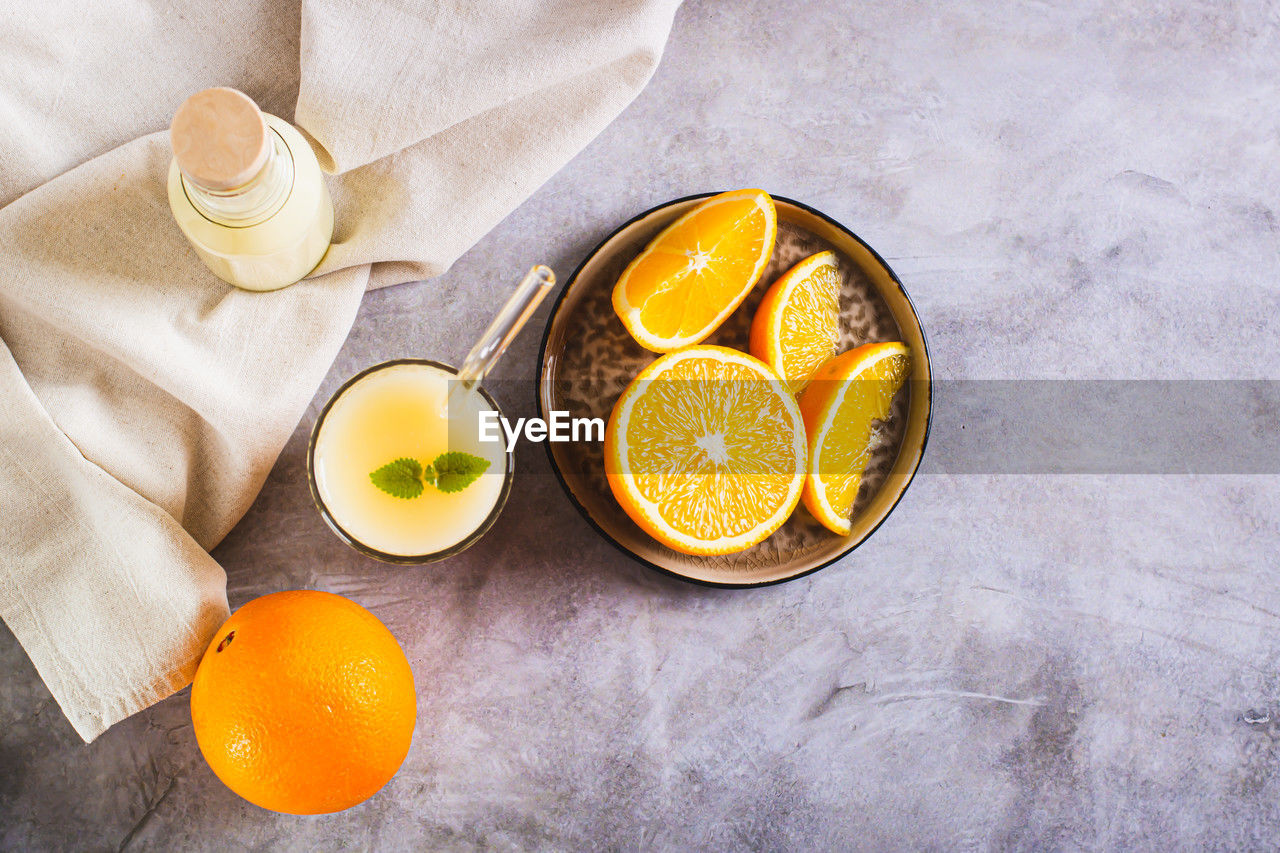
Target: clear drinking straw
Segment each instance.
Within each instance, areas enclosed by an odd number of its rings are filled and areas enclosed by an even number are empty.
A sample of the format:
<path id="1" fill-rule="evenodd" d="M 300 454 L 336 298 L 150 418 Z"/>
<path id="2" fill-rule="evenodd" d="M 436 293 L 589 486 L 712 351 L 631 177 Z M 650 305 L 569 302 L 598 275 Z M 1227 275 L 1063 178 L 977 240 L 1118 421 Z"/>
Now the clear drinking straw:
<path id="1" fill-rule="evenodd" d="M 453 401 L 461 401 L 486 375 L 511 343 L 555 283 L 554 271 L 544 265 L 536 265 L 529 271 L 468 354 L 451 385 L 446 405 Z"/>

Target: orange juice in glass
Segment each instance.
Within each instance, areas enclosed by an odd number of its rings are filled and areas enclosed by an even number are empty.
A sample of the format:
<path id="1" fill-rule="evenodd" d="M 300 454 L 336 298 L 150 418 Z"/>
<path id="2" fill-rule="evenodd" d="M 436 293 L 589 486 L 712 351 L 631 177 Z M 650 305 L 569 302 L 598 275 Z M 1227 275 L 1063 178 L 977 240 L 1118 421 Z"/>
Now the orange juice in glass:
<path id="1" fill-rule="evenodd" d="M 555 280 L 550 270 L 540 266 L 531 271 L 457 371 L 445 364 L 423 359 L 400 359 L 373 366 L 347 381 L 326 405 L 313 428 L 308 453 L 308 473 L 313 500 L 325 521 L 347 544 L 369 556 L 392 563 L 427 563 L 457 554 L 478 540 L 499 516 L 511 489 L 514 459 L 500 433 L 497 440 L 482 440 L 481 423 L 484 416 L 501 416 L 497 403 L 478 383 L 514 337 Z"/>

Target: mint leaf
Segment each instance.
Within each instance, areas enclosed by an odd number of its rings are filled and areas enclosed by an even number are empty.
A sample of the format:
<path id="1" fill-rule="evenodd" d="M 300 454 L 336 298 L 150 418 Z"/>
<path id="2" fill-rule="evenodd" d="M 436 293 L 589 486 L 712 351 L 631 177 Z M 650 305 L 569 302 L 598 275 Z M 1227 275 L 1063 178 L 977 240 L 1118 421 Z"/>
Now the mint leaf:
<path id="1" fill-rule="evenodd" d="M 433 464 L 435 475 L 435 484 L 442 492 L 451 493 L 460 491 L 470 485 L 486 471 L 490 464 L 489 460 L 463 452 L 446 452 L 437 457 Z"/>
<path id="2" fill-rule="evenodd" d="M 393 496 L 404 499 L 411 499 L 420 496 L 424 490 L 424 470 L 417 460 L 402 456 L 370 473 L 370 479 L 377 488 Z"/>
<path id="3" fill-rule="evenodd" d="M 470 485 L 489 467 L 490 462 L 486 459 L 462 452 L 447 452 L 436 458 L 434 465 L 423 467 L 419 461 L 408 457 L 398 458 L 372 472 L 369 477 L 376 487 L 393 496 L 404 499 L 412 499 L 421 496 L 428 484 L 448 493 L 458 492 Z"/>

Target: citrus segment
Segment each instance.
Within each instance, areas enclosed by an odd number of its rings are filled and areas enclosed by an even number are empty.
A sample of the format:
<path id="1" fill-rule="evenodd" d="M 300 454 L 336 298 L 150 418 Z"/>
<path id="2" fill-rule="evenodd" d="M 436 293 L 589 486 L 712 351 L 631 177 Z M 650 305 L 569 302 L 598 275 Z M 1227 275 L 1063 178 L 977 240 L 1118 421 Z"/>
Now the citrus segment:
<path id="1" fill-rule="evenodd" d="M 719 194 L 701 203 L 658 234 L 625 269 L 613 289 L 612 300 L 615 312 L 638 343 L 654 352 L 667 352 L 704 340 L 734 311 L 762 275 L 773 250 L 777 229 L 776 212 L 772 199 L 764 190 L 748 189 Z"/>
<path id="2" fill-rule="evenodd" d="M 680 552 L 706 555 L 736 552 L 756 544 L 780 527 L 798 504 L 806 470 L 807 452 L 802 417 L 794 399 L 774 370 L 751 356 L 721 346 L 694 346 L 659 358 L 638 375 L 624 392 L 612 411 L 605 437 L 606 474 L 612 491 L 627 514 L 655 539 Z"/>
<path id="3" fill-rule="evenodd" d="M 908 350 L 903 343 L 868 344 L 846 352 L 827 362 L 814 375 L 798 400 L 808 435 L 810 466 L 803 492 L 804 506 L 825 526 L 842 536 L 851 532 L 851 513 L 873 445 L 876 423 L 888 417 L 894 396 L 907 379 L 910 365 Z"/>
<path id="4" fill-rule="evenodd" d="M 372 613 L 349 599 L 323 592 L 300 589 L 263 596 L 239 608 L 217 632 L 198 666 L 191 692 L 191 710 L 196 741 L 214 773 L 237 794 L 265 809 L 294 814 L 329 813 L 352 807 L 376 793 L 395 774 L 408 752 L 416 719 L 416 694 L 409 663 L 395 638 Z"/>
<path id="5" fill-rule="evenodd" d="M 805 258 L 781 276 L 770 286 L 753 319 L 750 331 L 749 346 L 751 354 L 770 365 L 783 377 L 794 392 L 800 392 L 814 371 L 833 355 L 839 340 L 839 297 L 841 281 L 834 252 L 824 251 Z"/>

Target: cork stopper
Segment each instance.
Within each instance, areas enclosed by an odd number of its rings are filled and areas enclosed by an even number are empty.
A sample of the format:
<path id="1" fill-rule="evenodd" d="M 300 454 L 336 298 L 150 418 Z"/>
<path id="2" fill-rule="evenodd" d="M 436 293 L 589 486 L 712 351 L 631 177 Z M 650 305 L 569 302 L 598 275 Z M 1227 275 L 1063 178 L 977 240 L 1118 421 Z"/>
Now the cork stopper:
<path id="1" fill-rule="evenodd" d="M 171 145 L 180 170 L 197 185 L 214 191 L 225 191 L 241 186 L 258 174 L 267 162 L 270 143 L 266 124 L 256 104 L 246 95 L 234 89 L 220 87 L 207 89 L 190 96 L 176 112 L 171 125 Z"/>

